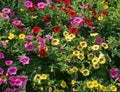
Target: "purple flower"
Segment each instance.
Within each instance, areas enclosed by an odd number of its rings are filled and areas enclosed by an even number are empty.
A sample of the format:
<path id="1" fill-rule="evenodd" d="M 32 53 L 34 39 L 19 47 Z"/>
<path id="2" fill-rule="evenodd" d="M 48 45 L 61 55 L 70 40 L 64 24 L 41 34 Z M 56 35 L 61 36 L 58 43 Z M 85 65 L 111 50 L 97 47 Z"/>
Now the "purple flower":
<path id="1" fill-rule="evenodd" d="M 22 20 L 16 19 L 14 19 L 12 23 L 12 24 L 16 26 L 16 25 L 20 25 L 21 21 Z"/>
<path id="2" fill-rule="evenodd" d="M 33 6 L 33 3 L 30 1 L 25 1 L 24 4 L 27 8 L 29 8 Z"/>
<path id="3" fill-rule="evenodd" d="M 119 74 L 120 73 L 118 73 L 116 68 L 111 68 L 110 71 L 110 76 L 113 78 L 117 78 Z"/>
<path id="4" fill-rule="evenodd" d="M 101 43 L 105 40 L 103 38 L 99 37 L 96 38 L 96 43 L 99 44 L 103 44 Z"/>
<path id="5" fill-rule="evenodd" d="M 10 13 L 11 11 L 11 9 L 9 8 L 4 8 L 3 7 L 2 12 L 6 13 Z"/>
<path id="6" fill-rule="evenodd" d="M 2 79 L 0 77 L 0 86 L 2 83 Z"/>
<path id="7" fill-rule="evenodd" d="M 5 58 L 3 53 L 1 51 L 0 53 L 0 59 L 1 59 Z"/>
<path id="8" fill-rule="evenodd" d="M 27 37 L 26 35 L 26 40 L 30 40 L 34 37 L 32 35 L 28 35 Z"/>
<path id="9" fill-rule="evenodd" d="M 8 67 L 10 65 L 14 62 L 11 60 L 6 60 L 5 63 Z"/>
<path id="10" fill-rule="evenodd" d="M 4 71 L 0 66 L 0 75 L 3 75 Z"/>
<path id="11" fill-rule="evenodd" d="M 26 47 L 28 51 L 33 51 L 34 50 L 34 46 L 33 46 L 32 42 L 27 42 L 25 45 L 25 49 Z"/>
<path id="12" fill-rule="evenodd" d="M 15 86 L 21 86 L 22 84 L 22 82 L 18 77 L 15 81 Z"/>
<path id="13" fill-rule="evenodd" d="M 46 5 L 46 3 L 42 2 L 41 2 L 37 4 L 39 10 L 40 9 L 44 9 Z"/>
<path id="14" fill-rule="evenodd" d="M 25 84 L 26 84 L 28 80 L 27 76 L 22 75 L 21 77 L 20 75 L 20 79 L 24 85 Z"/>
<path id="15" fill-rule="evenodd" d="M 23 56 L 20 58 L 20 62 L 24 65 L 31 63 L 29 62 L 30 60 L 31 59 L 27 56 Z"/>
<path id="16" fill-rule="evenodd" d="M 7 14 L 1 14 L 1 16 L 5 19 L 9 19 L 9 15 Z"/>
<path id="17" fill-rule="evenodd" d="M 10 15 L 12 18 L 15 14 L 15 12 L 11 12 Z"/>
<path id="18" fill-rule="evenodd" d="M 16 68 L 18 67 L 12 66 L 8 68 L 7 73 L 9 73 L 11 75 L 15 75 L 16 74 L 18 69 Z"/>
<path id="19" fill-rule="evenodd" d="M 10 88 L 7 88 L 3 91 L 6 92 L 12 92 L 14 91 Z"/>
<path id="20" fill-rule="evenodd" d="M 49 39 L 52 39 L 54 37 L 48 34 L 45 36 L 45 37 Z"/>

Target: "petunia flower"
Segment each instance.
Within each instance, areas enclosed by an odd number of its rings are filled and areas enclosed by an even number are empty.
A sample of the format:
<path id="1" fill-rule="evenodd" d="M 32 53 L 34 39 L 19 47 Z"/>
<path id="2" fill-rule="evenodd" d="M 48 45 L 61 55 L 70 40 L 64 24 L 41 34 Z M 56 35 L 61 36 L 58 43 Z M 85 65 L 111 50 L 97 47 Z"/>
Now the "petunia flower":
<path id="1" fill-rule="evenodd" d="M 24 65 L 31 63 L 30 62 L 30 58 L 27 56 L 23 56 L 20 58 L 20 62 Z"/>
<path id="2" fill-rule="evenodd" d="M 12 66 L 8 68 L 7 73 L 11 75 L 16 75 L 18 69 L 16 68 L 18 67 Z"/>

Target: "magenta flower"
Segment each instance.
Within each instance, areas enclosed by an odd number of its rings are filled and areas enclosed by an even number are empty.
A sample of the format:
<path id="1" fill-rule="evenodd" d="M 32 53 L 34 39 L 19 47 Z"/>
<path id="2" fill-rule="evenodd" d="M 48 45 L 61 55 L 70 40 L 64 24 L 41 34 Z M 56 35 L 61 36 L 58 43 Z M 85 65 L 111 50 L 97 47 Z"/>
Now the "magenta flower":
<path id="1" fill-rule="evenodd" d="M 103 38 L 99 37 L 96 38 L 96 43 L 99 44 L 103 44 L 101 43 L 105 40 Z"/>
<path id="2" fill-rule="evenodd" d="M 80 8 L 84 9 L 88 8 L 88 5 L 85 5 Z"/>
<path id="3" fill-rule="evenodd" d="M 2 12 L 6 13 L 10 13 L 11 11 L 11 9 L 9 8 L 4 8 L 3 7 Z"/>
<path id="4" fill-rule="evenodd" d="M 24 45 L 25 47 L 25 49 L 26 47 L 28 51 L 33 51 L 34 50 L 34 46 L 33 46 L 32 42 L 28 42 Z"/>
<path id="5" fill-rule="evenodd" d="M 11 88 L 7 88 L 3 91 L 6 92 L 14 92 Z"/>
<path id="6" fill-rule="evenodd" d="M 18 69 L 16 68 L 18 67 L 12 66 L 8 68 L 7 73 L 9 73 L 11 75 L 16 75 Z"/>
<path id="7" fill-rule="evenodd" d="M 2 83 L 2 79 L 0 77 L 0 86 Z"/>
<path id="8" fill-rule="evenodd" d="M 0 66 L 0 75 L 3 75 L 4 71 Z"/>
<path id="9" fill-rule="evenodd" d="M 117 78 L 118 78 L 118 82 L 120 82 L 120 73 Z"/>
<path id="10" fill-rule="evenodd" d="M 39 51 L 43 50 L 45 47 L 46 46 L 40 45 L 38 47 Z"/>
<path id="11" fill-rule="evenodd" d="M 45 36 L 45 37 L 49 39 L 52 39 L 54 37 L 48 34 Z"/>
<path id="12" fill-rule="evenodd" d="M 27 37 L 26 35 L 26 40 L 30 40 L 34 37 L 32 35 L 28 35 Z"/>
<path id="13" fill-rule="evenodd" d="M 1 16 L 5 19 L 9 19 L 9 15 L 7 14 L 1 14 Z"/>
<path id="14" fill-rule="evenodd" d="M 37 4 L 39 10 L 40 9 L 44 9 L 46 7 L 46 3 L 42 2 L 41 2 Z"/>
<path id="15" fill-rule="evenodd" d="M 24 4 L 27 8 L 29 8 L 33 6 L 33 3 L 30 1 L 25 1 Z"/>
<path id="16" fill-rule="evenodd" d="M 8 67 L 10 65 L 14 62 L 11 60 L 6 60 L 5 63 Z"/>
<path id="17" fill-rule="evenodd" d="M 75 17 L 70 23 L 73 27 L 76 26 L 77 23 L 77 26 L 81 27 L 82 25 L 83 19 L 79 17 Z"/>
<path id="18" fill-rule="evenodd" d="M 13 17 L 15 14 L 15 12 L 10 12 L 10 16 Z"/>
<path id="19" fill-rule="evenodd" d="M 20 79 L 24 85 L 25 84 L 26 84 L 28 80 L 27 76 L 22 75 L 21 77 L 20 75 Z"/>
<path id="20" fill-rule="evenodd" d="M 117 78 L 119 74 L 120 73 L 118 73 L 116 68 L 111 68 L 110 71 L 110 76 L 113 78 Z"/>
<path id="21" fill-rule="evenodd" d="M 46 44 L 46 40 L 42 38 L 40 38 L 39 41 L 41 44 Z"/>
<path id="22" fill-rule="evenodd" d="M 0 53 L 0 59 L 1 59 L 5 58 L 3 53 L 1 51 Z"/>
<path id="23" fill-rule="evenodd" d="M 20 58 L 20 62 L 24 65 L 31 63 L 30 62 L 30 58 L 27 56 L 23 56 Z"/>
<path id="24" fill-rule="evenodd" d="M 16 19 L 14 19 L 12 23 L 12 24 L 16 26 L 19 25 L 20 25 L 21 21 L 22 20 Z"/>
<path id="25" fill-rule="evenodd" d="M 22 84 L 22 82 L 18 77 L 15 81 L 15 86 L 21 86 Z"/>
<path id="26" fill-rule="evenodd" d="M 95 29 L 97 27 L 93 26 L 89 26 L 90 29 Z"/>

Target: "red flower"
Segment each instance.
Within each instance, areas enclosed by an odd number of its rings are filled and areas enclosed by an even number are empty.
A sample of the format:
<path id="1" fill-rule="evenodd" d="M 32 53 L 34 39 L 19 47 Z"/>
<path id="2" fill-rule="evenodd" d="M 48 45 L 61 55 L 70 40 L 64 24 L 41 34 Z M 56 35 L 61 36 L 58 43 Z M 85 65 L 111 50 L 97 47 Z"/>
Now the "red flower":
<path id="1" fill-rule="evenodd" d="M 67 13 L 69 11 L 65 8 L 61 8 L 59 9 Z"/>
<path id="2" fill-rule="evenodd" d="M 69 12 L 69 14 L 71 17 L 75 17 L 76 15 L 76 13 L 74 12 Z"/>
<path id="3" fill-rule="evenodd" d="M 93 17 L 94 16 L 98 15 L 97 14 L 96 10 L 92 10 Z"/>
<path id="4" fill-rule="evenodd" d="M 74 34 L 74 35 L 78 33 L 78 30 L 75 28 L 70 28 L 70 33 Z"/>
<path id="5" fill-rule="evenodd" d="M 66 8 L 70 11 L 74 10 L 75 9 L 71 6 L 67 6 Z"/>
<path id="6" fill-rule="evenodd" d="M 91 19 L 87 18 L 84 20 L 85 25 L 86 24 L 91 25 L 92 23 Z"/>
<path id="7" fill-rule="evenodd" d="M 46 50 L 45 49 L 41 49 L 43 50 L 39 51 L 39 55 L 42 57 L 45 57 L 46 55 Z"/>
<path id="8" fill-rule="evenodd" d="M 49 16 L 44 16 L 43 20 L 44 20 L 45 23 L 51 22 L 49 21 L 51 20 Z"/>
<path id="9" fill-rule="evenodd" d="M 104 15 L 108 15 L 108 12 L 107 11 L 103 11 L 102 14 Z"/>
<path id="10" fill-rule="evenodd" d="M 55 6 L 53 5 L 49 8 L 52 10 L 56 9 L 55 8 Z"/>
<path id="11" fill-rule="evenodd" d="M 38 26 L 34 26 L 34 29 L 33 27 L 32 31 L 34 34 L 38 34 L 40 31 L 40 27 Z"/>
<path id="12" fill-rule="evenodd" d="M 57 4 L 58 3 L 62 2 L 62 0 L 57 0 Z"/>
<path id="13" fill-rule="evenodd" d="M 36 5 L 33 5 L 33 6 L 29 8 L 31 14 L 32 13 L 34 12 L 34 7 L 35 9 Z"/>
<path id="14" fill-rule="evenodd" d="M 70 0 L 64 0 L 64 4 L 70 4 Z"/>
<path id="15" fill-rule="evenodd" d="M 60 26 L 56 26 L 55 28 L 54 26 L 54 31 L 55 33 L 60 32 Z"/>

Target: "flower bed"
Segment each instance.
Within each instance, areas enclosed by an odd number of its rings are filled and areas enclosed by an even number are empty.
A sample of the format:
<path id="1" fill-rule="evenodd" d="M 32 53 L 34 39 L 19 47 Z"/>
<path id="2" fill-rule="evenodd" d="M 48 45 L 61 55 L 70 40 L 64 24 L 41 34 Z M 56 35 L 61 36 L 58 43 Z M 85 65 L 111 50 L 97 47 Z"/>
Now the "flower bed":
<path id="1" fill-rule="evenodd" d="M 113 6 L 110 7 L 110 2 L 100 0 L 95 2 L 96 1 L 90 1 L 86 2 L 86 0 L 81 1 L 81 0 L 76 1 L 64 0 L 57 0 L 56 3 L 47 1 L 47 3 L 43 2 L 32 2 L 32 0 L 29 1 L 19 0 L 18 5 L 16 11 L 13 12 L 14 8 L 3 7 L 0 14 L 0 24 L 1 22 L 0 31 L 1 31 L 0 36 L 0 84 L 2 91 L 7 92 L 20 92 L 20 87 L 26 85 L 27 92 L 62 92 L 84 92 L 91 91 L 89 92 L 98 91 L 111 91 L 115 92 L 120 90 L 119 87 L 120 78 L 119 69 L 115 63 L 113 56 L 111 56 L 112 50 L 118 49 L 119 45 L 112 45 L 110 41 L 115 42 L 114 40 L 112 41 L 109 33 L 114 32 L 111 29 L 110 32 L 103 32 L 102 29 L 107 30 L 107 26 L 103 24 L 109 21 L 112 16 L 111 11 L 112 13 Z M 120 36 L 116 31 L 116 34 Z"/>

